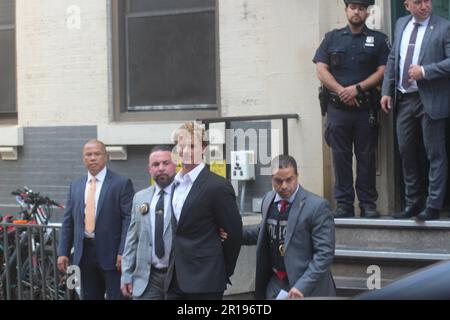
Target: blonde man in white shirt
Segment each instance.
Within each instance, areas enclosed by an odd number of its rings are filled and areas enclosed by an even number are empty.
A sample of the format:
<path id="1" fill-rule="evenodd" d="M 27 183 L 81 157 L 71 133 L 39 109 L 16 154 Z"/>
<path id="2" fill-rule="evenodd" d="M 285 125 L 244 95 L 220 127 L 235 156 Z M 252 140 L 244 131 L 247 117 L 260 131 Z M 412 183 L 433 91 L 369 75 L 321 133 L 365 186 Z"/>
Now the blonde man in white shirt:
<path id="1" fill-rule="evenodd" d="M 230 277 L 233 273 L 239 253 L 242 234 L 242 221 L 236 202 L 234 190 L 229 182 L 209 171 L 203 162 L 203 155 L 207 145 L 204 136 L 204 129 L 194 123 L 190 122 L 180 127 L 175 133 L 176 151 L 182 163 L 182 169 L 175 177 L 172 205 L 173 209 L 172 225 L 173 229 L 172 250 L 165 286 L 167 293 L 167 299 L 199 300 L 197 299 L 216 300 L 222 299 Z M 219 233 L 221 228 L 229 235 L 225 241 L 221 241 Z"/>

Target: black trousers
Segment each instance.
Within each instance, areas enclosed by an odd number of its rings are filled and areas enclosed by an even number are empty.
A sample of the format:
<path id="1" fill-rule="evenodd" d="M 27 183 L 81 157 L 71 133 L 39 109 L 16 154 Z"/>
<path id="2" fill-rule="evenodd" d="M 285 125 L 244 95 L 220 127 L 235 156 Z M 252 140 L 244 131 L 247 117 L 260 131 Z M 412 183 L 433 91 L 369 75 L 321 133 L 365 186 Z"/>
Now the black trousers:
<path id="1" fill-rule="evenodd" d="M 107 300 L 123 300 L 124 298 L 120 289 L 120 273 L 116 270 L 104 270 L 98 265 L 95 246 L 95 240 L 84 240 L 83 247 L 83 254 L 79 265 L 81 273 L 81 295 L 83 300 L 105 300 L 105 292 Z"/>
<path id="2" fill-rule="evenodd" d="M 177 280 L 175 267 L 173 271 L 173 275 L 166 297 L 167 300 L 223 300 L 223 292 L 207 293 L 185 293 L 180 289 Z"/>
<path id="3" fill-rule="evenodd" d="M 335 179 L 334 194 L 338 205 L 348 211 L 354 212 L 355 189 L 359 202 L 360 209 L 375 209 L 378 196 L 376 188 L 376 153 L 378 134 L 378 126 L 369 124 L 369 110 L 365 109 L 361 110 L 355 109 L 344 110 L 336 108 L 332 103 L 328 107 L 327 126 L 325 136 L 327 142 L 332 150 Z M 356 158 L 356 180 L 355 185 L 353 179 L 353 153 Z"/>

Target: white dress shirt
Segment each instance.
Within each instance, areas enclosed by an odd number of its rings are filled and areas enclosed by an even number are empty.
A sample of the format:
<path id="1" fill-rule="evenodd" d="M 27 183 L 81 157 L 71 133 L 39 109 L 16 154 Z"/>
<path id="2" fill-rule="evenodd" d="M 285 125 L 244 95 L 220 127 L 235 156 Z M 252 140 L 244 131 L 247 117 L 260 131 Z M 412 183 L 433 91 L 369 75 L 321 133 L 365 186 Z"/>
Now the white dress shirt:
<path id="1" fill-rule="evenodd" d="M 150 204 L 150 219 L 152 231 L 152 243 L 155 244 L 155 213 L 156 205 L 160 197 L 160 193 L 161 189 L 156 183 L 155 185 L 155 190 L 154 195 Z M 169 263 L 169 253 L 165 249 L 164 256 L 160 259 L 156 254 L 155 249 L 155 245 L 153 245 L 152 252 L 152 265 L 157 268 L 161 269 L 167 267 Z M 164 222 L 168 214 L 170 203 L 172 187 L 173 183 L 168 186 L 164 188 Z"/>
<path id="2" fill-rule="evenodd" d="M 96 181 L 96 185 L 95 204 L 95 216 L 97 219 L 97 214 L 98 202 L 102 186 L 106 176 L 107 172 L 107 168 L 105 166 L 95 177 Z M 87 200 L 87 197 L 89 189 L 91 178 L 95 178 L 90 174 L 92 173 L 88 172 L 88 176 L 85 187 L 84 202 L 86 207 Z M 85 232 L 85 236 L 91 238 L 95 237 L 95 233 L 89 234 Z"/>
<path id="3" fill-rule="evenodd" d="M 181 170 L 175 177 L 175 181 L 178 185 L 175 190 L 173 197 L 173 208 L 175 216 L 178 222 L 179 220 L 184 203 L 194 183 L 201 171 L 205 168 L 205 164 L 201 163 L 196 167 L 188 173 L 183 175 L 183 173 Z"/>
<path id="4" fill-rule="evenodd" d="M 418 29 L 418 31 L 412 62 L 413 65 L 418 63 L 423 40 L 426 31 L 430 20 L 429 16 L 425 21 L 417 22 L 414 18 L 410 20 L 403 32 L 400 47 L 400 76 L 398 85 L 398 89 L 403 93 L 407 93 L 414 92 L 418 91 L 417 81 L 413 81 L 408 89 L 406 90 L 402 87 L 404 65 L 409 45 L 410 38 L 416 22 L 421 24 Z M 423 77 L 425 77 L 424 70 L 422 66 L 422 71 Z"/>

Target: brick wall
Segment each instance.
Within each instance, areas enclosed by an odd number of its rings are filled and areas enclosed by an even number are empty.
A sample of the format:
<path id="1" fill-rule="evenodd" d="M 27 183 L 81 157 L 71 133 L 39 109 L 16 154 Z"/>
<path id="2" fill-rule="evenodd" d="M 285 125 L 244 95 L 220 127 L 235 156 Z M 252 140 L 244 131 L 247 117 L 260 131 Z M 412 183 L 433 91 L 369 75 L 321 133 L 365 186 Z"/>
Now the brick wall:
<path id="1" fill-rule="evenodd" d="M 96 127 L 43 127 L 39 128 L 24 128 L 24 146 L 19 148 L 19 161 L 0 161 L 0 213 L 15 212 L 17 207 L 14 197 L 10 195 L 11 191 L 26 186 L 63 204 L 66 200 L 69 185 L 72 180 L 86 172 L 83 165 L 81 151 L 84 144 L 88 139 L 96 136 Z"/>
<path id="2" fill-rule="evenodd" d="M 107 122 L 110 105 L 109 81 L 108 70 L 110 66 L 108 52 L 109 31 L 108 18 L 109 13 L 108 6 L 109 0 L 37 0 L 33 1 L 16 0 L 17 66 L 19 126 L 39 126 L 90 125 Z"/>

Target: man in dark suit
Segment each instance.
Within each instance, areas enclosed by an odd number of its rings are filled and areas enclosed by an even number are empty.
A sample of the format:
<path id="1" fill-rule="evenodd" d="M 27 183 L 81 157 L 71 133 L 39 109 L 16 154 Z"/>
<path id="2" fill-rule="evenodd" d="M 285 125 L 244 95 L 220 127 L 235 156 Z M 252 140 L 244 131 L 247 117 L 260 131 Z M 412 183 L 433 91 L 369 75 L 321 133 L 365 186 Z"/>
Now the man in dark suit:
<path id="1" fill-rule="evenodd" d="M 432 13 L 432 0 L 407 0 L 403 3 L 411 15 L 400 18 L 397 22 L 395 29 L 395 37 L 387 65 L 383 84 L 381 106 L 387 114 L 395 103 L 396 109 L 397 136 L 402 164 L 405 187 L 405 211 L 400 214 L 396 214 L 393 218 L 410 218 L 416 216 L 420 221 L 439 219 L 446 192 L 447 172 L 448 168 L 445 141 L 445 131 L 446 119 L 449 115 L 450 97 L 450 22 Z M 420 173 L 418 141 L 422 135 L 426 152 L 430 165 L 428 176 L 428 198 L 424 200 L 425 190 L 424 176 Z"/>
<path id="2" fill-rule="evenodd" d="M 176 149 L 182 165 L 182 170 L 176 175 L 174 183 L 176 187 L 173 193 L 172 248 L 165 288 L 167 293 L 167 299 L 199 299 L 216 300 L 221 299 L 230 277 L 233 273 L 240 250 L 242 233 L 242 222 L 236 202 L 234 190 L 229 182 L 209 171 L 202 161 L 206 146 L 203 128 L 193 123 L 187 123 L 175 132 L 174 140 L 177 144 Z M 221 227 L 228 235 L 228 239 L 222 242 L 218 232 Z"/>
<path id="3" fill-rule="evenodd" d="M 256 252 L 256 266 L 255 295 L 256 299 L 276 299 L 283 289 L 289 298 L 318 297 L 328 297 L 336 295 L 334 282 L 330 270 L 334 255 L 335 241 L 334 220 L 328 202 L 324 199 L 305 190 L 298 184 L 298 174 L 296 161 L 293 157 L 283 155 L 274 159 L 272 163 L 272 183 L 274 191 L 269 191 L 263 199 L 262 210 L 262 222 L 257 226 L 245 227 L 243 234 L 243 245 L 257 245 Z"/>
<path id="4" fill-rule="evenodd" d="M 66 272 L 69 262 L 70 250 L 74 248 L 72 264 L 80 266 L 82 298 L 88 300 L 103 300 L 106 292 L 107 299 L 123 299 L 120 287 L 120 280 L 121 260 L 130 219 L 131 206 L 134 192 L 131 180 L 118 175 L 106 168 L 107 154 L 105 146 L 100 140 L 89 140 L 83 148 L 83 161 L 88 171 L 88 175 L 72 182 L 66 204 L 58 252 L 58 267 L 62 272 Z"/>

